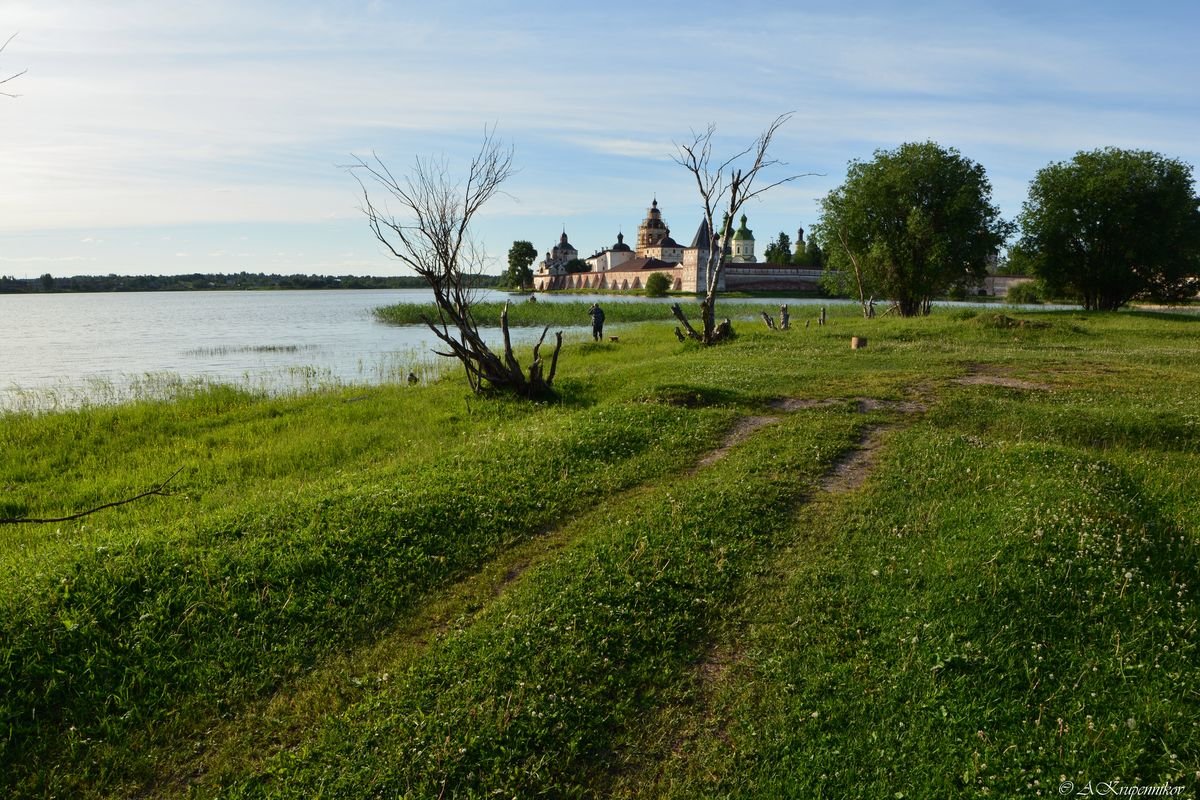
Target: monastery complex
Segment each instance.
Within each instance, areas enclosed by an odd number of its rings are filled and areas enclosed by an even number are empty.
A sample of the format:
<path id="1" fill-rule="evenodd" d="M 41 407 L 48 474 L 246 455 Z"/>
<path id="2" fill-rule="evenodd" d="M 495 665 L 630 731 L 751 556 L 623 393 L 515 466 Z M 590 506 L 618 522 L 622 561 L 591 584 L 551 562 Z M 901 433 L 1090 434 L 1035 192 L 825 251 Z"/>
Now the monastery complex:
<path id="1" fill-rule="evenodd" d="M 688 245 L 684 246 L 673 239 L 655 199 L 637 230 L 636 249 L 625 243 L 623 233 L 618 233 L 616 244 L 583 260 L 590 271 L 569 273 L 566 265 L 579 259 L 579 253 L 571 244 L 564 230 L 558 242 L 545 256 L 534 276 L 534 288 L 538 291 L 562 289 L 599 289 L 613 291 L 640 291 L 651 274 L 658 272 L 667 276 L 672 290 L 699 293 L 706 291 L 707 275 L 707 253 L 712 239 L 706 222 L 702 221 Z M 748 218 L 743 214 L 739 225 L 722 244 L 726 250 L 726 263 L 718 286 L 719 290 L 811 290 L 816 288 L 821 271 L 756 261 L 754 233 L 747 227 Z M 796 245 L 803 246 L 803 230 L 799 230 Z"/>

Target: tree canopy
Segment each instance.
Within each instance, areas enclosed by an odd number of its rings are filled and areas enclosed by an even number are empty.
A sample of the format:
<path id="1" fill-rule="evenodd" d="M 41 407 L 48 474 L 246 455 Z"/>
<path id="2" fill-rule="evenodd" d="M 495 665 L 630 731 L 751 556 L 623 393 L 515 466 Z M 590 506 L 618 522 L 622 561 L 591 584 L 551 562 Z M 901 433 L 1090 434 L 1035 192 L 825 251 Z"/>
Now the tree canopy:
<path id="1" fill-rule="evenodd" d="M 1154 152 L 1108 148 L 1078 153 L 1071 161 L 1053 163 L 1036 173 L 1019 219 L 1022 235 L 1017 247 L 1018 261 L 1024 261 L 1052 293 L 1077 297 L 1088 310 L 1115 310 L 1139 295 L 1167 300 L 1195 294 L 1200 265 L 1200 214 L 1190 165 Z"/>
<path id="2" fill-rule="evenodd" d="M 661 297 L 666 296 L 671 285 L 670 279 L 666 274 L 659 272 L 653 272 L 647 279 L 645 283 L 645 295 L 649 297 Z"/>
<path id="3" fill-rule="evenodd" d="M 768 263 L 780 265 L 788 265 L 792 259 L 791 244 L 789 236 L 784 232 L 780 232 L 776 240 L 770 243 L 766 248 L 764 252 L 764 260 Z"/>
<path id="4" fill-rule="evenodd" d="M 506 285 L 512 288 L 517 289 L 532 285 L 533 277 L 531 265 L 538 255 L 538 251 L 531 242 L 524 240 L 514 241 L 508 252 L 508 268 L 504 276 Z"/>
<path id="5" fill-rule="evenodd" d="M 821 269 L 824 264 L 824 255 L 814 236 L 809 236 L 806 242 L 797 244 L 791 263 L 796 266 L 814 269 Z"/>
<path id="6" fill-rule="evenodd" d="M 826 243 L 825 262 L 843 277 L 835 290 L 856 291 L 865 308 L 869 296 L 881 295 L 892 299 L 903 317 L 928 312 L 930 299 L 984 277 L 989 259 L 995 255 L 1011 229 L 991 202 L 991 187 L 983 168 L 954 150 L 931 142 L 907 143 L 891 151 L 877 150 L 871 162 L 851 161 L 846 182 L 823 199 L 821 217 L 816 234 Z"/>

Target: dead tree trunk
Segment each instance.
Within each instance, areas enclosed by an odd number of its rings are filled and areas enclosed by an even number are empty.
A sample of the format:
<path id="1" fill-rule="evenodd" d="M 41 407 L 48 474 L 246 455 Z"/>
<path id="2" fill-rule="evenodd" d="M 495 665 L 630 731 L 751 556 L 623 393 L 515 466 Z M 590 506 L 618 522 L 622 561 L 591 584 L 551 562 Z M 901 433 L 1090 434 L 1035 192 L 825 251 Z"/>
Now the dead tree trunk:
<path id="1" fill-rule="evenodd" d="M 734 332 L 730 318 L 724 318 L 719 324 L 715 322 L 715 316 L 712 305 L 702 300 L 700 304 L 701 314 L 702 332 L 696 330 L 692 325 L 678 303 L 673 304 L 671 308 L 673 315 L 681 324 L 683 329 L 676 325 L 675 334 L 678 340 L 682 342 L 690 340 L 705 344 L 714 344 L 734 338 Z"/>
<path id="2" fill-rule="evenodd" d="M 501 184 L 512 173 L 512 151 L 503 147 L 488 131 L 463 183 L 452 178 L 444 162 L 418 158 L 411 173 L 402 179 L 395 177 L 377 156 L 370 163 L 361 159 L 349 168 L 362 186 L 363 208 L 375 237 L 399 260 L 420 275 L 434 292 L 437 318 L 425 317 L 424 321 L 446 348 L 437 354 L 458 359 L 475 394 L 490 388 L 532 398 L 550 395 L 562 342 L 561 332 L 556 335 L 550 370 L 546 374 L 540 354 L 548 328 L 544 329 L 533 353 L 533 361 L 526 375 L 513 351 L 508 324 L 508 304 L 504 307 L 500 319 L 504 350 L 498 356 L 483 341 L 471 312 L 473 277 L 481 272 L 485 261 L 470 235 L 470 223 L 483 204 L 498 192 Z M 386 205 L 373 204 L 362 175 L 382 188 L 403 216 L 395 217 Z"/>
<path id="3" fill-rule="evenodd" d="M 458 311 L 440 307 L 444 315 L 440 325 L 429 319 L 425 320 L 430 329 L 450 348 L 450 352 L 438 352 L 439 355 L 458 358 L 463 364 L 470 384 L 476 394 L 488 388 L 511 392 L 530 399 L 553 395 L 552 385 L 562 344 L 562 333 L 557 331 L 549 373 L 544 373 L 540 350 L 550 326 L 545 327 L 534 349 L 532 362 L 526 375 L 513 351 L 508 319 L 508 303 L 506 302 L 500 317 L 503 346 L 502 358 L 491 351 L 479 335 L 472 320 L 468 323 Z M 449 317 L 458 333 L 457 338 L 450 332 L 446 317 Z"/>
<path id="4" fill-rule="evenodd" d="M 705 276 L 704 297 L 700 305 L 702 332 L 697 333 L 676 305 L 672 310 L 687 332 L 687 338 L 699 341 L 702 345 L 711 345 L 734 337 L 732 326 L 728 319 L 716 324 L 715 307 L 716 297 L 726 262 L 725 246 L 729 241 L 733 221 L 746 201 L 774 187 L 795 179 L 798 175 L 789 176 L 757 189 L 753 184 L 762 171 L 779 163 L 767 154 L 773 137 L 791 115 L 786 114 L 776 118 L 752 145 L 720 163 L 714 162 L 711 148 L 716 126 L 710 125 L 704 133 L 694 135 L 690 143 L 677 145 L 675 161 L 691 173 L 701 197 L 704 216 L 701 232 L 698 238 L 706 247 L 697 257 L 702 260 Z M 723 210 L 725 214 L 724 230 L 717 232 L 713 215 Z M 677 327 L 676 336 L 682 336 L 683 332 Z M 745 164 L 744 169 L 737 166 L 738 162 Z"/>

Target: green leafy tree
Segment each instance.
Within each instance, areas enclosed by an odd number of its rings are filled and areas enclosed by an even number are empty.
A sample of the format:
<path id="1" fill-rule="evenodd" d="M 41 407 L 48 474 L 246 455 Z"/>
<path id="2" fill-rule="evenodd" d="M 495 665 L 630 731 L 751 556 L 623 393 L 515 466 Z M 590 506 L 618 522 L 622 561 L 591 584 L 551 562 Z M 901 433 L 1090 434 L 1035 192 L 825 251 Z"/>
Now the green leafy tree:
<path id="1" fill-rule="evenodd" d="M 1200 265 L 1200 214 L 1190 165 L 1154 152 L 1109 148 L 1079 153 L 1070 161 L 1051 164 L 1036 173 L 1019 219 L 1022 235 L 1017 250 L 1051 293 L 1078 298 L 1087 310 L 1115 310 L 1139 295 L 1168 300 L 1195 294 Z"/>
<path id="2" fill-rule="evenodd" d="M 1039 304 L 1044 301 L 1037 281 L 1026 281 L 1024 282 L 1011 284 L 1008 288 L 1005 297 L 1006 302 L 1012 304 Z"/>
<path id="3" fill-rule="evenodd" d="M 533 285 L 533 275 L 531 265 L 539 253 L 531 242 L 523 240 L 514 241 L 508 252 L 508 268 L 504 277 L 504 284 L 510 288 L 518 289 Z"/>
<path id="4" fill-rule="evenodd" d="M 787 265 L 792 258 L 790 237 L 784 232 L 780 232 L 777 239 L 766 247 L 764 254 L 764 258 L 767 263 L 782 265 Z"/>
<path id="5" fill-rule="evenodd" d="M 904 144 L 892 151 L 877 150 L 871 162 L 851 161 L 846 182 L 822 200 L 822 216 L 816 233 L 827 243 L 826 263 L 841 276 L 830 275 L 826 285 L 835 291 L 856 292 L 866 314 L 869 296 L 889 296 L 905 318 L 928 312 L 931 299 L 984 277 L 988 263 L 1012 228 L 1000 218 L 998 208 L 991 203 L 991 186 L 982 167 L 953 150 L 931 142 Z"/>
<path id="6" fill-rule="evenodd" d="M 797 254 L 794 260 L 797 265 L 813 269 L 822 269 L 824 264 L 824 253 L 813 236 L 809 236 L 803 251 L 797 246 Z"/>
<path id="7" fill-rule="evenodd" d="M 1029 254 L 1024 251 L 1019 243 L 1009 248 L 1005 256 L 998 264 L 997 274 L 1012 276 L 1032 276 L 1032 260 Z"/>
<path id="8" fill-rule="evenodd" d="M 666 296 L 671 284 L 670 278 L 666 275 L 660 272 L 653 272 L 647 279 L 645 283 L 645 295 L 649 297 L 661 297 Z"/>

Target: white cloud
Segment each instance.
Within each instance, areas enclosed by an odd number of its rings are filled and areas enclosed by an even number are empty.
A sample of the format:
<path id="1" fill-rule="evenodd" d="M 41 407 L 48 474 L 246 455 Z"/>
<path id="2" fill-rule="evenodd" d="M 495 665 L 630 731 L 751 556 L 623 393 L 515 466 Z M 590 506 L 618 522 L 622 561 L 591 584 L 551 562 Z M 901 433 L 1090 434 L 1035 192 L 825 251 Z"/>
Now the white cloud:
<path id="1" fill-rule="evenodd" d="M 566 139 L 574 144 L 596 153 L 642 159 L 669 160 L 677 148 L 669 140 L 644 140 L 625 138 L 612 138 L 573 136 Z"/>
<path id="2" fill-rule="evenodd" d="M 985 164 L 1011 207 L 1036 168 L 1081 149 L 1109 144 L 1157 149 L 1194 162 L 1200 155 L 1193 134 L 1200 120 L 1190 84 L 1178 77 L 1197 71 L 1189 35 L 1198 12 L 1139 11 L 1127 18 L 1096 8 L 1077 24 L 1060 26 L 1007 9 L 956 4 L 905 7 L 903 14 L 869 1 L 850 13 L 813 13 L 753 2 L 741 11 L 746 35 L 731 35 L 726 6 L 665 2 L 656 8 L 656 27 L 649 39 L 632 4 L 594 10 L 496 7 L 481 3 L 426 9 L 417 17 L 389 3 L 155 2 L 148 0 L 7 0 L 5 23 L 21 33 L 4 57 L 28 67 L 19 100 L 0 102 L 5 147 L 0 152 L 0 233 L 79 228 L 100 241 L 107 227 L 338 221 L 358 215 L 355 186 L 338 168 L 353 153 L 376 151 L 393 167 L 420 153 L 470 154 L 486 123 L 514 142 L 524 174 L 511 183 L 520 202 L 497 202 L 489 218 L 522 221 L 536 231 L 595 215 L 593 237 L 608 244 L 614 228 L 635 226 L 645 195 L 657 192 L 686 218 L 691 189 L 670 162 L 674 141 L 713 121 L 722 146 L 743 146 L 782 110 L 798 112 L 778 137 L 776 154 L 796 171 L 827 174 L 777 192 L 780 219 L 813 212 L 815 197 L 840 182 L 846 161 L 908 140 L 934 138 Z M 541 239 L 533 230 L 502 235 Z"/>

